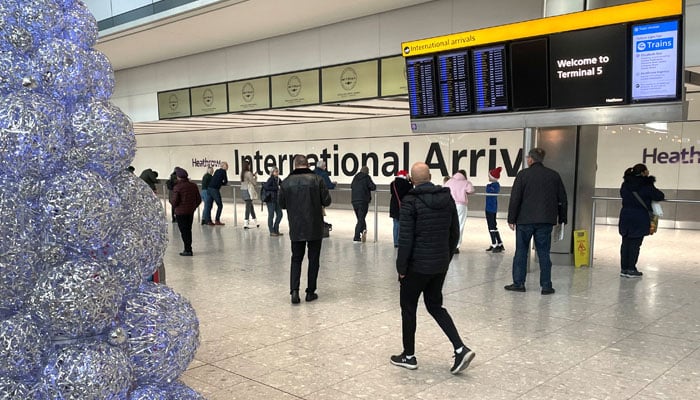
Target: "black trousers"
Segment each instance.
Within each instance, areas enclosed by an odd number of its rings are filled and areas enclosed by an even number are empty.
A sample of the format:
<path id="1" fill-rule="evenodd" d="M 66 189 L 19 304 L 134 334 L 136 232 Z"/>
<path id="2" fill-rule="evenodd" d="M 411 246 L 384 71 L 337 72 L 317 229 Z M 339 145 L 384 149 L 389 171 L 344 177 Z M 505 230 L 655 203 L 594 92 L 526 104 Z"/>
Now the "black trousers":
<path id="1" fill-rule="evenodd" d="M 497 227 L 496 213 L 485 212 L 487 223 L 488 228 L 491 239 L 491 243 L 497 245 L 501 245 L 502 241 Z"/>
<path id="2" fill-rule="evenodd" d="M 355 229 L 354 240 L 359 240 L 361 237 L 361 233 L 366 230 L 367 225 L 366 224 L 366 218 L 368 211 L 368 204 L 358 204 L 354 203 L 353 207 L 357 220 Z"/>
<path id="3" fill-rule="evenodd" d="M 176 215 L 176 218 L 181 237 L 184 244 L 184 252 L 192 252 L 192 234 L 193 214 L 189 214 L 187 215 Z"/>
<path id="4" fill-rule="evenodd" d="M 636 270 L 636 265 L 639 257 L 640 249 L 643 241 L 643 237 L 636 238 L 626 237 L 622 237 L 621 250 L 620 248 L 621 262 L 621 270 Z"/>
<path id="5" fill-rule="evenodd" d="M 311 241 L 292 241 L 291 244 L 292 253 L 291 262 L 290 287 L 290 292 L 294 290 L 299 290 L 301 274 L 302 263 L 305 253 L 307 245 L 308 247 L 308 262 L 309 260 L 308 271 L 307 286 L 306 293 L 314 293 L 317 288 L 317 281 L 320 265 L 320 252 L 323 239 Z"/>
<path id="6" fill-rule="evenodd" d="M 415 354 L 416 313 L 419 298 L 422 292 L 427 310 L 450 340 L 456 350 L 464 345 L 461 339 L 452 319 L 446 309 L 442 307 L 443 298 L 442 289 L 446 273 L 430 275 L 409 272 L 400 282 L 400 303 L 402 315 L 402 330 L 404 351 L 407 356 Z"/>

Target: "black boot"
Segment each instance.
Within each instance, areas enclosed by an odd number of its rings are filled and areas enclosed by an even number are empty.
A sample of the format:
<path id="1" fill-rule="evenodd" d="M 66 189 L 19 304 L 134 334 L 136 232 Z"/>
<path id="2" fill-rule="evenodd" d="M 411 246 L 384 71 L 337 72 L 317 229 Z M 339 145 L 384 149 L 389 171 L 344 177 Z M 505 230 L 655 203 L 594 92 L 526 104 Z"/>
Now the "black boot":
<path id="1" fill-rule="evenodd" d="M 291 293 L 291 303 L 294 304 L 298 304 L 300 303 L 299 290 L 292 290 Z"/>

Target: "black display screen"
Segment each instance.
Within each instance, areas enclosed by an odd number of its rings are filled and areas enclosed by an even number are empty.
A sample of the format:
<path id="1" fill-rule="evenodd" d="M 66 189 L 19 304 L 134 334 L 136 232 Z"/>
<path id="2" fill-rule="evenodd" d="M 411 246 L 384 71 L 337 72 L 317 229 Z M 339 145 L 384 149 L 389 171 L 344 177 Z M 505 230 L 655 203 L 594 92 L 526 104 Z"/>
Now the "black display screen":
<path id="1" fill-rule="evenodd" d="M 550 72 L 551 108 L 565 108 L 628 104 L 627 85 L 627 24 L 620 24 L 584 30 L 555 34 L 550 36 Z"/>
<path id="2" fill-rule="evenodd" d="M 530 40 L 510 43 L 510 76 L 512 109 L 516 111 L 521 110 L 544 109 L 549 107 L 549 101 L 548 42 L 546 37 Z"/>
<path id="3" fill-rule="evenodd" d="M 475 49 L 472 54 L 474 83 L 475 100 L 477 112 L 500 111 L 508 110 L 508 104 L 506 70 L 506 54 L 504 45 L 500 45 L 486 48 Z"/>
<path id="4" fill-rule="evenodd" d="M 437 116 L 438 112 L 438 108 L 436 103 L 435 74 L 434 72 L 435 66 L 433 57 L 428 57 L 406 58 L 406 69 L 409 99 L 410 113 L 411 117 L 416 118 Z"/>
<path id="5" fill-rule="evenodd" d="M 439 88 L 440 110 L 442 115 L 448 115 L 465 114 L 471 112 L 471 99 L 469 85 L 469 60 L 467 51 L 461 51 L 459 52 L 443 54 L 437 56 Z"/>

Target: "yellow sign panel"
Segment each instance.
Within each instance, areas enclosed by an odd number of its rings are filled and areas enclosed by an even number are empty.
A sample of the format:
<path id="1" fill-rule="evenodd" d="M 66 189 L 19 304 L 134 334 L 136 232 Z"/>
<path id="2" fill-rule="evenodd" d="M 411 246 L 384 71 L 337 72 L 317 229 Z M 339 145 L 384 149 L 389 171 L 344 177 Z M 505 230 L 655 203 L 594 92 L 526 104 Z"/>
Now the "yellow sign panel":
<path id="1" fill-rule="evenodd" d="M 192 107 L 192 116 L 226 113 L 228 111 L 226 87 L 226 84 L 220 84 L 216 85 L 213 85 L 190 88 Z"/>
<path id="2" fill-rule="evenodd" d="M 381 97 L 385 96 L 404 95 L 408 93 L 408 88 L 406 76 L 406 66 L 404 58 L 401 56 L 387 58 L 381 59 Z"/>
<path id="3" fill-rule="evenodd" d="M 322 102 L 325 103 L 378 97 L 378 60 L 363 62 L 331 67 L 322 68 L 321 72 L 322 78 Z"/>
<path id="4" fill-rule="evenodd" d="M 159 119 L 164 119 L 182 117 L 187 117 L 191 115 L 190 110 L 190 96 L 189 89 L 182 89 L 171 91 L 158 93 L 158 101 Z"/>
<path id="5" fill-rule="evenodd" d="M 319 72 L 317 69 L 274 76 L 271 77 L 272 97 L 272 107 L 274 108 L 299 106 L 319 103 Z"/>
<path id="6" fill-rule="evenodd" d="M 573 230 L 574 244 L 574 259 L 575 267 L 588 266 L 589 262 L 589 251 L 588 230 Z"/>
<path id="7" fill-rule="evenodd" d="M 412 41 L 402 43 L 403 56 L 408 57 L 493 43 L 538 36 L 634 21 L 663 17 L 681 15 L 683 11 L 682 0 L 649 0 L 562 15 L 459 33 Z"/>
<path id="8" fill-rule="evenodd" d="M 234 112 L 258 110 L 270 108 L 270 95 L 269 91 L 270 85 L 270 80 L 268 76 L 263 78 L 252 79 L 233 82 L 228 83 L 229 103 L 229 111 Z"/>

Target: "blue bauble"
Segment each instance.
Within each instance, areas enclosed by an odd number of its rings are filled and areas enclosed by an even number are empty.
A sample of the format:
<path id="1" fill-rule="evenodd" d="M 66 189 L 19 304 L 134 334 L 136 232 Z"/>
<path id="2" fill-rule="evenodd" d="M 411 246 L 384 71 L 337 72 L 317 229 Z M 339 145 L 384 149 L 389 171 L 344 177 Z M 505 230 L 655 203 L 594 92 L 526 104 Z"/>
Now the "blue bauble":
<path id="1" fill-rule="evenodd" d="M 132 376 L 130 364 L 127 356 L 121 348 L 111 346 L 102 342 L 83 341 L 73 344 L 54 347 L 44 368 L 41 380 L 48 394 L 48 399 L 70 399 L 111 400 L 125 399 L 132 382 Z"/>
<path id="2" fill-rule="evenodd" d="M 89 254 L 91 250 L 98 250 L 108 246 L 115 233 L 120 227 L 120 219 L 121 203 L 112 185 L 104 178 L 91 171 L 83 170 L 66 170 L 42 182 L 44 190 L 41 197 L 42 215 L 42 223 L 45 228 L 47 242 L 57 244 L 78 253 Z"/>
<path id="3" fill-rule="evenodd" d="M 42 365 L 44 353 L 49 348 L 49 342 L 46 333 L 39 328 L 33 317 L 26 314 L 18 314 L 4 320 L 0 320 L 0 370 L 2 375 L 18 379 L 22 379 L 37 373 Z"/>
<path id="4" fill-rule="evenodd" d="M 87 49 L 91 48 L 96 44 L 98 37 L 98 29 L 96 20 L 86 5 L 82 2 L 78 2 L 72 7 L 67 10 L 64 17 L 64 28 L 61 33 L 61 37 L 70 41 L 82 48 Z"/>
<path id="5" fill-rule="evenodd" d="M 44 93 L 69 105 L 88 96 L 88 91 L 91 81 L 88 71 L 90 63 L 88 52 L 81 47 L 65 39 L 54 39 L 41 45 L 36 52 L 36 74 L 39 79 L 39 90 Z"/>
<path id="6" fill-rule="evenodd" d="M 124 290 L 120 285 L 116 275 L 109 263 L 105 261 L 84 259 L 68 260 L 61 264 L 50 267 L 39 277 L 28 302 L 29 311 L 38 318 L 47 332 L 54 338 L 77 338 L 102 334 L 109 328 L 118 312 Z"/>
<path id="7" fill-rule="evenodd" d="M 0 174 L 18 174 L 35 177 L 48 176 L 61 164 L 61 156 L 66 153 L 67 142 L 65 137 L 66 119 L 64 108 L 56 101 L 36 93 L 20 92 L 0 97 L 0 154 Z"/>
<path id="8" fill-rule="evenodd" d="M 140 288 L 124 295 L 124 308 L 117 319 L 121 321 L 128 336 L 127 342 L 129 355 L 132 361 L 136 381 L 140 384 L 161 384 L 171 382 L 184 372 L 194 356 L 199 344 L 199 324 L 195 313 L 190 303 L 167 286 L 146 281 Z"/>
<path id="9" fill-rule="evenodd" d="M 68 158 L 77 169 L 87 168 L 109 178 L 124 170 L 132 163 L 136 150 L 136 144 L 131 121 L 119 108 L 106 101 L 94 101 L 86 103 L 77 103 L 71 116 L 71 127 L 69 134 L 72 144 Z"/>

